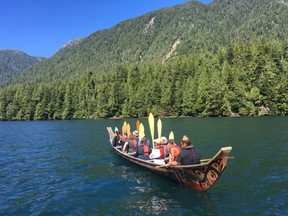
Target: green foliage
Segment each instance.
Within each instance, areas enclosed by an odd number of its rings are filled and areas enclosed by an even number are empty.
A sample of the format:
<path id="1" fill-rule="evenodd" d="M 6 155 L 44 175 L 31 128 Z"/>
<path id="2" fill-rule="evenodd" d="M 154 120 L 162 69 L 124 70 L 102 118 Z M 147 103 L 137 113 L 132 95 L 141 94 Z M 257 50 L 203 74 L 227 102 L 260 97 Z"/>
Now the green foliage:
<path id="1" fill-rule="evenodd" d="M 251 44 L 232 44 L 225 48 L 220 48 L 216 54 L 207 51 L 184 58 L 176 58 L 167 64 L 154 64 L 121 66 L 106 73 L 87 73 L 77 80 L 56 82 L 48 84 L 22 85 L 11 86 L 0 90 L 0 120 L 35 120 L 58 119 L 83 119 L 117 117 L 133 117 L 146 116 L 151 112 L 158 116 L 223 116 L 246 115 L 288 115 L 288 63 L 287 44 L 274 41 L 259 40 Z"/>
<path id="2" fill-rule="evenodd" d="M 28 55 L 20 51 L 16 50 L 12 50 L 6 49 L 8 50 L 0 50 L 0 85 L 7 81 L 8 80 L 12 77 L 22 73 L 23 71 L 38 62 L 42 60 L 44 60 L 44 58 L 34 57 Z"/>

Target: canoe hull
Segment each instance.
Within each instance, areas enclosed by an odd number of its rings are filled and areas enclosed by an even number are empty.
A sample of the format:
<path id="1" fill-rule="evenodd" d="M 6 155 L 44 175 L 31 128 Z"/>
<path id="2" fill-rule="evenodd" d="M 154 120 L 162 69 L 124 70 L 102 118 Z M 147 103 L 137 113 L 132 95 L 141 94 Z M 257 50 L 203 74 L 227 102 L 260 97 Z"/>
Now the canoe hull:
<path id="1" fill-rule="evenodd" d="M 122 150 L 112 146 L 113 149 L 118 155 L 134 164 L 138 165 L 147 169 L 161 176 L 177 182 L 181 185 L 193 188 L 199 191 L 205 191 L 209 189 L 217 180 L 221 175 L 226 168 L 229 155 L 232 150 L 232 147 L 225 147 L 221 148 L 218 152 L 213 158 L 209 159 L 201 160 L 201 164 L 192 165 L 172 166 L 168 167 L 164 166 L 160 166 L 152 161 L 154 160 L 143 160 L 136 157 L 132 155 L 122 152 Z M 109 133 L 113 130 L 107 128 Z M 111 144 L 112 145 L 112 139 L 110 138 Z M 109 134 L 110 137 L 113 135 Z"/>

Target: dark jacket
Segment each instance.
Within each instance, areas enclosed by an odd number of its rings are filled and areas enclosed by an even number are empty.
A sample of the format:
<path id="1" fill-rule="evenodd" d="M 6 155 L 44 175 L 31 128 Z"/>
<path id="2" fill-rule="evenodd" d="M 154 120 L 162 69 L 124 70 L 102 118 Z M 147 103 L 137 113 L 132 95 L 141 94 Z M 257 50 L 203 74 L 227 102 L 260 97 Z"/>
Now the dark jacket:
<path id="1" fill-rule="evenodd" d="M 179 164 L 184 165 L 199 164 L 200 162 L 201 157 L 200 156 L 197 149 L 193 146 L 189 146 L 187 147 L 182 149 L 178 156 L 176 160 Z"/>
<path id="2" fill-rule="evenodd" d="M 117 134 L 116 137 L 115 135 L 112 142 L 114 147 L 119 146 L 117 145 L 121 145 L 120 138 Z"/>

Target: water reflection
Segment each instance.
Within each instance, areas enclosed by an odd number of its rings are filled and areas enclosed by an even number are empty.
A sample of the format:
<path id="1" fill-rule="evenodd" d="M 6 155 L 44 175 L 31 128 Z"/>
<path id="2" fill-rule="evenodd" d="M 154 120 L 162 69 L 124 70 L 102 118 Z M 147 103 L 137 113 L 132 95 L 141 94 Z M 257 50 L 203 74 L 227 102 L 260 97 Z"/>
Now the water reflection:
<path id="1" fill-rule="evenodd" d="M 0 188 L 0 214 L 7 215 L 178 215 L 288 215 L 287 206 L 288 189 L 285 183 L 287 183 L 288 117 L 274 117 L 252 118 L 184 118 L 171 120 L 171 128 L 165 126 L 168 119 L 163 119 L 163 134 L 168 134 L 173 128 L 176 140 L 183 134 L 190 134 L 193 140 L 201 152 L 203 157 L 212 157 L 221 146 L 232 145 L 234 159 L 229 161 L 228 168 L 215 185 L 208 192 L 200 193 L 157 176 L 146 170 L 131 164 L 114 153 L 111 149 L 106 131 L 106 126 L 116 125 L 117 120 L 26 122 L 2 122 L 0 137 L 0 177 L 1 181 Z M 119 125 L 124 122 L 119 119 Z"/>
<path id="2" fill-rule="evenodd" d="M 127 163 L 121 159 L 116 159 L 117 163 L 113 166 L 114 174 L 121 176 L 122 180 L 129 191 L 130 196 L 121 203 L 121 209 L 125 210 L 127 214 L 164 215 L 218 215 L 216 206 L 213 199 L 211 197 L 210 193 L 206 192 L 204 193 L 198 192 L 190 188 L 186 188 L 168 180 L 162 178 L 140 167 Z"/>

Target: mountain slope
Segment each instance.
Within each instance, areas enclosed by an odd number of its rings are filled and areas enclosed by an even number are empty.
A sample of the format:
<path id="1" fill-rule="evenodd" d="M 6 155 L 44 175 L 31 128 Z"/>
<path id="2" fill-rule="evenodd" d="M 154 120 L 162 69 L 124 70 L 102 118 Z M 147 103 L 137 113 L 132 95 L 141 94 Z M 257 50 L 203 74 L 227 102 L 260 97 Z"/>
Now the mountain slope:
<path id="1" fill-rule="evenodd" d="M 49 59 L 38 64 L 11 80 L 10 84 L 21 83 L 27 83 L 50 82 L 54 80 L 78 78 L 85 73 L 91 72 L 108 71 L 121 65 L 135 63 L 143 64 L 148 63 L 164 63 L 176 56 L 185 56 L 205 50 L 215 51 L 220 47 L 226 46 L 235 42 L 252 42 L 258 38 L 273 39 L 287 42 L 288 28 L 287 19 L 288 0 L 214 0 L 214 2 L 207 5 L 194 1 L 190 1 L 184 4 L 151 12 L 139 17 L 122 22 L 110 29 L 98 31 L 71 47 L 62 49 Z"/>
<path id="2" fill-rule="evenodd" d="M 6 81 L 10 78 L 17 75 L 22 73 L 23 71 L 39 61 L 44 58 L 34 57 L 30 56 L 23 52 L 16 50 L 12 50 L 6 49 L 8 50 L 0 50 L 0 84 L 4 83 Z"/>

